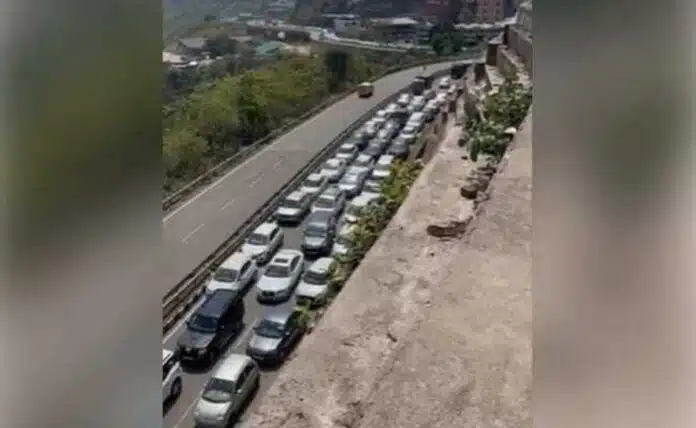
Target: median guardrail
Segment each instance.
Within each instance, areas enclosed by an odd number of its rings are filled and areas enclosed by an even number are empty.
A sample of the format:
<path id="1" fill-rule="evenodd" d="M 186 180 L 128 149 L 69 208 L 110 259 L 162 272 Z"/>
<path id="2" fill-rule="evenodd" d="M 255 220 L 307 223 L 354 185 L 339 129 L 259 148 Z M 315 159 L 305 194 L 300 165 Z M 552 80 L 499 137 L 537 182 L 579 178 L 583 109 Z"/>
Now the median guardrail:
<path id="1" fill-rule="evenodd" d="M 199 300 L 206 282 L 215 268 L 240 247 L 247 235 L 262 223 L 266 221 L 283 199 L 299 185 L 307 176 L 332 155 L 339 145 L 366 121 L 374 115 L 377 111 L 396 99 L 406 86 L 364 114 L 354 123 L 342 132 L 324 148 L 281 189 L 277 192 L 231 236 L 227 239 L 193 271 L 183 280 L 167 293 L 163 302 L 163 329 L 165 333 L 173 327 L 178 320 Z M 447 74 L 449 70 L 442 70 L 433 75 L 440 76 Z"/>
<path id="2" fill-rule="evenodd" d="M 227 172 L 247 159 L 274 140 L 306 121 L 328 107 L 354 93 L 356 88 L 352 88 L 321 103 L 295 119 L 291 121 L 262 138 L 254 142 L 232 155 L 179 189 L 164 198 L 163 203 L 163 209 L 166 213 L 178 203 L 205 184 L 209 183 Z M 463 55 L 444 57 L 422 61 L 406 65 L 400 65 L 389 68 L 374 79 L 377 80 L 399 71 L 425 65 L 429 65 L 444 62 L 461 60 L 466 61 L 482 57 L 483 51 L 470 51 Z"/>

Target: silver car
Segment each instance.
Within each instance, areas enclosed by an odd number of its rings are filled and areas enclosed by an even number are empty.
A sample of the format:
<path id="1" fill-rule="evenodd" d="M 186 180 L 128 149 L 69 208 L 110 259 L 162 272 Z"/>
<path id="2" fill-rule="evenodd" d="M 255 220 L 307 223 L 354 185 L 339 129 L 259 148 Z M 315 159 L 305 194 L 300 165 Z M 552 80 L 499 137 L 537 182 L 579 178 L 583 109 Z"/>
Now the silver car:
<path id="1" fill-rule="evenodd" d="M 205 295 L 209 295 L 219 289 L 224 289 L 236 291 L 246 290 L 257 278 L 258 274 L 258 267 L 251 255 L 243 252 L 237 252 L 233 254 L 220 265 L 213 274 L 210 281 L 206 284 Z"/>
<path id="2" fill-rule="evenodd" d="M 371 178 L 379 180 L 383 180 L 387 178 L 391 175 L 391 168 L 395 160 L 395 156 L 386 154 L 388 155 L 382 155 L 378 160 L 371 174 Z"/>
<path id="3" fill-rule="evenodd" d="M 332 267 L 336 261 L 330 257 L 322 257 L 313 262 L 304 273 L 296 291 L 296 296 L 298 304 L 308 303 L 312 307 L 321 306 L 327 303 L 329 296 L 330 289 L 329 284 L 329 277 Z"/>
<path id="4" fill-rule="evenodd" d="M 324 191 L 328 185 L 328 180 L 320 173 L 312 173 L 306 178 L 302 184 L 301 189 L 302 193 L 307 193 L 314 196 Z"/>
<path id="5" fill-rule="evenodd" d="M 231 354 L 223 359 L 215 372 L 206 385 L 196 405 L 194 412 L 194 419 L 197 427 L 222 428 L 232 426 L 243 405 L 256 393 L 260 384 L 260 372 L 257 363 L 247 355 Z"/>
<path id="6" fill-rule="evenodd" d="M 365 194 L 361 194 L 354 198 L 351 202 L 346 209 L 343 219 L 346 224 L 353 224 L 357 222 L 361 215 L 363 211 L 369 206 L 380 201 L 381 199 L 381 195 Z"/>
<path id="7" fill-rule="evenodd" d="M 411 95 L 408 93 L 402 93 L 397 100 L 397 104 L 402 107 L 404 107 L 408 106 L 411 100 Z"/>
<path id="8" fill-rule="evenodd" d="M 354 226 L 350 224 L 345 224 L 340 230 L 335 240 L 332 251 L 332 256 L 343 256 L 347 255 L 351 247 L 352 243 L 352 237 Z"/>
<path id="9" fill-rule="evenodd" d="M 336 187 L 328 189 L 317 198 L 312 206 L 312 212 L 323 210 L 326 210 L 332 212 L 333 216 L 337 218 L 339 217 L 345 207 L 346 201 L 346 197 L 345 192 Z"/>
<path id="10" fill-rule="evenodd" d="M 343 143 L 338 149 L 337 154 L 336 152 L 335 158 L 342 159 L 349 163 L 353 161 L 359 154 L 359 150 L 356 144 L 350 143 Z"/>
<path id="11" fill-rule="evenodd" d="M 374 166 L 375 159 L 372 156 L 364 154 L 360 154 L 353 162 L 350 166 L 351 169 L 355 169 L 358 168 L 362 169 L 368 173 L 370 172 Z"/>
<path id="12" fill-rule="evenodd" d="M 362 190 L 365 181 L 367 177 L 366 173 L 362 171 L 357 171 L 353 170 L 345 174 L 339 183 L 339 189 L 343 190 L 347 195 L 350 198 L 357 196 Z"/>
<path id="13" fill-rule="evenodd" d="M 365 183 L 363 188 L 362 195 L 370 195 L 381 196 L 382 186 L 383 180 L 379 180 L 374 178 L 369 178 Z"/>
<path id="14" fill-rule="evenodd" d="M 242 246 L 242 251 L 250 255 L 260 265 L 264 264 L 269 261 L 272 256 L 282 245 L 284 241 L 284 233 L 282 228 L 275 222 L 268 222 L 260 225 L 251 233 Z"/>
<path id="15" fill-rule="evenodd" d="M 299 223 L 309 211 L 312 199 L 312 195 L 301 191 L 294 191 L 287 196 L 275 212 L 274 216 L 277 221 L 283 223 Z"/>
<path id="16" fill-rule="evenodd" d="M 416 125 L 406 125 L 402 130 L 398 138 L 402 138 L 408 141 L 409 145 L 411 145 L 415 143 L 418 137 L 419 131 Z"/>
<path id="17" fill-rule="evenodd" d="M 293 291 L 299 280 L 304 268 L 304 254 L 300 251 L 289 249 L 283 249 L 276 254 L 266 268 L 265 271 L 256 284 L 257 290 L 257 297 L 260 302 L 276 303 L 285 301 L 291 297 Z"/>
<path id="18" fill-rule="evenodd" d="M 323 166 L 321 170 L 321 174 L 328 178 L 329 183 L 334 183 L 338 182 L 345 172 L 347 166 L 347 162 L 342 159 L 333 158 L 326 161 Z"/>

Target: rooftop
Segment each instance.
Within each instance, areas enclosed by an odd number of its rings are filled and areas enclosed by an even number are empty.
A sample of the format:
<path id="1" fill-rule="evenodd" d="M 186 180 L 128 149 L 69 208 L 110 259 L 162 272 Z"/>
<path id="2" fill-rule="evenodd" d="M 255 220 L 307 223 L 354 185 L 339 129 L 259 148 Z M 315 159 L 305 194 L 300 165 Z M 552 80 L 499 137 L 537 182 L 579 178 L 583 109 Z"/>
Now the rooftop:
<path id="1" fill-rule="evenodd" d="M 180 44 L 188 48 L 197 49 L 204 49 L 206 46 L 206 39 L 203 37 L 195 37 L 191 38 L 183 38 L 178 40 Z"/>
<path id="2" fill-rule="evenodd" d="M 380 26 L 411 26 L 420 25 L 419 21 L 412 18 L 406 17 L 393 17 L 395 18 L 376 19 L 372 20 L 373 25 Z"/>

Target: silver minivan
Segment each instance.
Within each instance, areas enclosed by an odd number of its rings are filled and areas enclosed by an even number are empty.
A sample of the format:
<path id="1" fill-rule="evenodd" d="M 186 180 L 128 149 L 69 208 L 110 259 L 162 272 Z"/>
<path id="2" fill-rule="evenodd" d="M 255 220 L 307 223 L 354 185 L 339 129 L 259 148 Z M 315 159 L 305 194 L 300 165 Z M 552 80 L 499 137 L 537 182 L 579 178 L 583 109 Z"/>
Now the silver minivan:
<path id="1" fill-rule="evenodd" d="M 251 399 L 258 389 L 260 384 L 260 372 L 257 363 L 247 355 L 237 354 L 230 354 L 221 363 L 206 385 L 196 405 L 194 412 L 195 425 L 200 427 L 221 428 L 231 426 L 235 423 L 240 411 L 245 403 Z"/>

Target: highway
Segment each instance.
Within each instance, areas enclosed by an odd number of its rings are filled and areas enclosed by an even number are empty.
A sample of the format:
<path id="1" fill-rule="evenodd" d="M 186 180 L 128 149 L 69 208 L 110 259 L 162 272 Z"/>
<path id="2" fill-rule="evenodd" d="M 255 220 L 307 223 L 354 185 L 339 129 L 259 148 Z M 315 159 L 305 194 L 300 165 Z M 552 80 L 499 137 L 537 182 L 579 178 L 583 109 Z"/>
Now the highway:
<path id="1" fill-rule="evenodd" d="M 167 274 L 166 281 L 173 286 L 211 253 L 249 217 L 279 190 L 323 148 L 370 109 L 408 85 L 422 69 L 418 67 L 388 76 L 375 83 L 375 95 L 369 99 L 360 99 L 353 95 L 339 102 L 293 130 L 191 198 L 164 218 L 164 227 Z M 193 408 L 213 368 L 200 373 L 185 373 L 183 381 L 183 392 L 164 414 L 164 428 L 193 428 Z M 245 328 L 227 352 L 244 353 L 253 326 L 263 314 L 264 307 L 257 302 L 253 287 L 245 298 L 246 307 Z M 299 249 L 303 224 L 297 227 L 285 229 L 285 247 Z M 174 350 L 177 338 L 183 330 L 187 316 L 163 338 L 163 348 Z M 254 408 L 276 376 L 275 371 L 264 372 L 260 390 L 250 407 Z M 428 66 L 429 71 L 447 68 L 451 63 Z M 295 305 L 293 299 L 283 305 Z"/>

